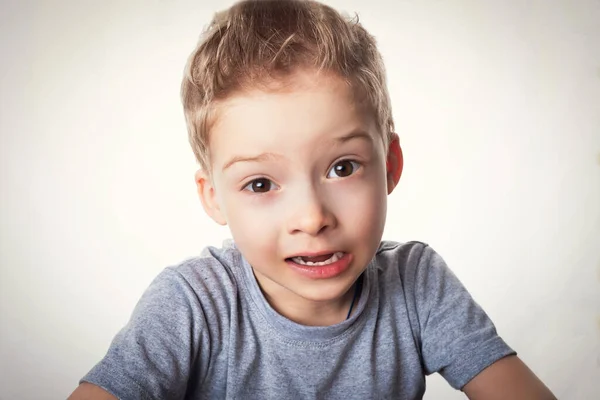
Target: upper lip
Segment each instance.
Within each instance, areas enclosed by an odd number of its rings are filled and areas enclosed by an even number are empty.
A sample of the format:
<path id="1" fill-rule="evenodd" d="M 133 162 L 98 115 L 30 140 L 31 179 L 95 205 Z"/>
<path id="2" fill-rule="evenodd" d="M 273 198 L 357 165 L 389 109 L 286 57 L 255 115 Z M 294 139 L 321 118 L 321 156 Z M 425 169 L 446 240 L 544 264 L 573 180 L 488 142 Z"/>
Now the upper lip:
<path id="1" fill-rule="evenodd" d="M 338 252 L 345 253 L 345 252 L 338 250 L 323 250 L 325 251 L 311 252 L 305 252 L 297 253 L 291 256 L 287 257 L 289 259 L 297 257 L 316 257 L 326 255 L 333 254 Z"/>

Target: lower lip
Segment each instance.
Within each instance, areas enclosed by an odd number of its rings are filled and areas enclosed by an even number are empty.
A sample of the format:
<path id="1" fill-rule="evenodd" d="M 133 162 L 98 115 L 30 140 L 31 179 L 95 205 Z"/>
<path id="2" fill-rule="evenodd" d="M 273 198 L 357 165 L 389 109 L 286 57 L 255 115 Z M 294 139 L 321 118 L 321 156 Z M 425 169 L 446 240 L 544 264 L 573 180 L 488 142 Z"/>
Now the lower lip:
<path id="1" fill-rule="evenodd" d="M 341 274 L 349 267 L 352 257 L 349 253 L 345 253 L 343 257 L 333 263 L 325 265 L 304 265 L 296 263 L 290 260 L 286 261 L 291 268 L 302 275 L 312 279 L 323 279 L 332 278 Z"/>

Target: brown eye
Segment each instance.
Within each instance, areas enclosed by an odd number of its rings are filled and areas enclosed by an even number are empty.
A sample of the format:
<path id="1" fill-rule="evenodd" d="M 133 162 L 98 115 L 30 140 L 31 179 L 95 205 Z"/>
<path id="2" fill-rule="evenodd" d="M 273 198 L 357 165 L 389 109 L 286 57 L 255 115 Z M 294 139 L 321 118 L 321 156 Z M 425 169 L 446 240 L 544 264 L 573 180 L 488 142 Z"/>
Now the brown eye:
<path id="1" fill-rule="evenodd" d="M 244 188 L 252 192 L 259 193 L 265 193 L 271 190 L 274 185 L 273 184 L 269 179 L 264 178 L 260 178 L 252 181 Z"/>
<path id="2" fill-rule="evenodd" d="M 349 176 L 357 170 L 360 166 L 357 162 L 349 160 L 342 160 L 337 163 L 333 166 L 329 172 L 328 177 L 330 178 L 341 177 L 345 177 Z"/>

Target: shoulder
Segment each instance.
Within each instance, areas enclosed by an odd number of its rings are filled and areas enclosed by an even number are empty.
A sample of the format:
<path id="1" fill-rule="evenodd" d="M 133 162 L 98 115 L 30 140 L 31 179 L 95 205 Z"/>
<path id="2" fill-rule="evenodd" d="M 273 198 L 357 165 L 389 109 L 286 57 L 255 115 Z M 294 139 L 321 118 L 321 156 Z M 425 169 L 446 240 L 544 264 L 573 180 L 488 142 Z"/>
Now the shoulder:
<path id="1" fill-rule="evenodd" d="M 404 290 L 409 292 L 428 302 L 433 299 L 434 292 L 447 292 L 451 290 L 464 290 L 460 282 L 441 256 L 427 243 L 416 241 L 401 243 L 390 241 L 383 241 L 380 245 L 373 263 L 379 278 L 389 282 L 393 281 L 400 282 Z"/>
<path id="2" fill-rule="evenodd" d="M 397 293 L 400 289 L 404 294 L 405 299 L 416 307 L 425 303 L 429 303 L 441 293 L 457 290 L 462 290 L 462 287 L 444 260 L 429 244 L 418 241 L 413 241 L 402 243 L 390 241 L 382 241 L 371 266 L 378 280 L 380 288 L 390 293 Z"/>
<path id="3" fill-rule="evenodd" d="M 416 312 L 415 295 L 419 290 L 419 282 L 424 274 L 429 268 L 433 252 L 427 243 L 416 241 L 404 242 L 382 241 L 369 268 L 371 277 L 378 289 L 379 296 L 394 299 L 401 302 L 410 311 Z"/>
<path id="4" fill-rule="evenodd" d="M 187 259 L 177 264 L 166 267 L 153 281 L 145 292 L 143 298 L 152 298 L 155 302 L 165 298 L 192 306 L 199 306 L 206 312 L 210 307 L 225 308 L 230 308 L 237 295 L 239 283 L 243 278 L 242 267 L 242 256 L 234 245 L 230 242 L 225 242 L 222 247 L 206 247 L 199 256 Z"/>
<path id="5" fill-rule="evenodd" d="M 163 272 L 164 275 L 176 275 L 192 286 L 211 284 L 222 284 L 226 286 L 235 285 L 235 281 L 240 277 L 239 271 L 242 267 L 242 255 L 231 241 L 225 241 L 222 247 L 206 247 L 199 256 L 187 259 L 178 264 L 167 267 Z"/>
<path id="6" fill-rule="evenodd" d="M 406 255 L 417 252 L 417 253 L 421 253 L 424 249 L 430 247 L 427 243 L 420 241 L 399 242 L 386 240 L 381 242 L 375 256 L 388 255 Z"/>
<path id="7" fill-rule="evenodd" d="M 392 275 L 398 275 L 403 279 L 410 277 L 416 274 L 416 270 L 432 261 L 432 257 L 435 253 L 433 249 L 426 243 L 418 241 L 412 241 L 403 243 L 391 241 L 382 241 L 376 253 L 374 260 L 374 266 L 380 273 L 387 276 Z"/>

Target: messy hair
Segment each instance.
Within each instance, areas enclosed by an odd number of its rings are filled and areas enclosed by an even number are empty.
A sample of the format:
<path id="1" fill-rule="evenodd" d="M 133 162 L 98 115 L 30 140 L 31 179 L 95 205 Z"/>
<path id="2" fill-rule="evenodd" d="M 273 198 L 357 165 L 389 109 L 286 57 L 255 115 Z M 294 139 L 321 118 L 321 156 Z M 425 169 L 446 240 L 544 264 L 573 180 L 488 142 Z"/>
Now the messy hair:
<path id="1" fill-rule="evenodd" d="M 351 88 L 355 99 L 367 108 L 373 115 L 386 147 L 393 133 L 393 121 L 383 62 L 374 39 L 360 24 L 357 17 L 351 18 L 342 15 L 330 7 L 312 0 L 244 0 L 221 12 L 217 13 L 202 35 L 186 66 L 181 92 L 190 143 L 198 163 L 204 169 L 210 169 L 209 140 L 209 131 L 216 120 L 218 103 L 233 94 L 252 89 L 261 88 L 266 90 L 289 77 L 300 68 L 309 68 L 334 74 L 345 81 Z"/>

